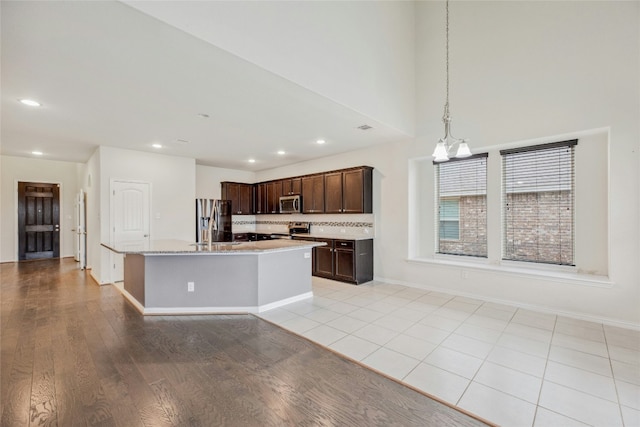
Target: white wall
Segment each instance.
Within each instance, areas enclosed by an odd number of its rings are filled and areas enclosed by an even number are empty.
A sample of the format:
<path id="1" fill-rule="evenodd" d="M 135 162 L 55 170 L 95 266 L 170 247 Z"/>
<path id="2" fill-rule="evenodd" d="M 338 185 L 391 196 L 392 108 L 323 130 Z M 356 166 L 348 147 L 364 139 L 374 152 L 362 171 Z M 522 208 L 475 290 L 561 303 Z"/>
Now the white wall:
<path id="1" fill-rule="evenodd" d="M 109 242 L 110 236 L 109 228 L 110 206 L 110 186 L 112 180 L 129 180 L 147 182 L 151 184 L 151 239 L 167 239 L 194 240 L 194 232 L 196 172 L 194 159 L 170 156 L 102 146 L 99 148 L 100 200 L 100 242 Z M 101 267 L 98 278 L 101 283 L 109 281 L 108 269 L 110 253 L 107 249 L 101 248 Z"/>
<path id="2" fill-rule="evenodd" d="M 577 150 L 589 148 L 603 155 L 608 151 L 608 158 L 588 157 L 609 184 L 598 183 L 590 206 L 582 185 L 579 208 L 597 228 L 592 236 L 583 236 L 591 231 L 578 220 L 579 239 L 609 241 L 609 260 L 590 259 L 598 269 L 607 271 L 613 285 L 600 287 L 542 277 L 505 274 L 499 271 L 471 269 L 463 280 L 460 268 L 433 263 L 409 262 L 409 237 L 420 231 L 408 225 L 414 210 L 419 209 L 423 224 L 433 225 L 433 170 L 427 170 L 417 182 L 408 170 L 413 159 L 429 157 L 443 130 L 441 120 L 444 101 L 444 2 L 418 2 L 416 6 L 418 27 L 417 68 L 418 117 L 422 118 L 415 141 L 396 143 L 274 170 L 257 173 L 256 181 L 363 164 L 374 166 L 374 210 L 376 218 L 375 275 L 380 279 L 525 306 L 640 328 L 639 211 L 638 154 L 640 150 L 640 111 L 639 68 L 640 50 L 638 2 L 492 2 L 472 1 L 450 3 L 451 45 L 451 102 L 454 135 L 470 138 L 473 151 L 495 150 L 521 142 L 580 134 L 582 141 Z M 500 227 L 499 204 L 489 206 L 493 228 Z M 429 240 L 419 242 L 421 249 L 433 252 L 433 234 Z M 424 195 L 420 201 L 414 196 L 416 192 Z"/>
<path id="3" fill-rule="evenodd" d="M 221 187 L 220 183 L 224 181 L 228 181 L 246 183 L 255 183 L 255 172 L 244 171 L 200 165 L 196 165 L 196 198 L 204 198 L 217 199 L 221 198 Z"/>
<path id="4" fill-rule="evenodd" d="M 132 6 L 313 91 L 411 135 L 415 127 L 414 56 L 415 35 L 414 24 L 415 2 L 405 1 L 276 2 L 168 2 L 124 1 Z"/>
<path id="5" fill-rule="evenodd" d="M 75 196 L 78 190 L 76 173 L 77 163 L 7 156 L 0 156 L 1 168 L 1 214 L 0 225 L 2 237 L 0 244 L 0 262 L 9 262 L 18 260 L 17 199 L 17 181 L 35 182 L 60 183 L 60 257 L 67 257 L 74 256 L 74 243 L 75 235 L 72 230 L 75 225 Z"/>

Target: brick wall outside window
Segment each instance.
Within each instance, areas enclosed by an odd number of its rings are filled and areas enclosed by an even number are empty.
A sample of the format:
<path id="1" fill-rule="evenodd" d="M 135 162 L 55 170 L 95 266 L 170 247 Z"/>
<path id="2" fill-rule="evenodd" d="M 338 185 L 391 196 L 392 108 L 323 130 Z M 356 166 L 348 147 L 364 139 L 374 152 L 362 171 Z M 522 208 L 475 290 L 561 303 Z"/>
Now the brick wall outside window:
<path id="1" fill-rule="evenodd" d="M 506 203 L 510 206 L 505 213 L 505 222 L 508 226 L 504 237 L 505 251 L 505 258 L 526 261 L 543 259 L 544 262 L 573 265 L 573 212 L 566 206 L 571 206 L 571 191 L 554 191 L 550 192 L 508 193 Z M 513 206 L 518 206 L 514 210 Z"/>
<path id="2" fill-rule="evenodd" d="M 452 254 L 465 254 L 481 256 L 486 256 L 487 252 L 486 217 L 486 195 L 480 196 L 460 196 L 459 211 L 460 225 L 459 223 L 460 236 L 459 240 L 440 240 L 440 252 Z"/>

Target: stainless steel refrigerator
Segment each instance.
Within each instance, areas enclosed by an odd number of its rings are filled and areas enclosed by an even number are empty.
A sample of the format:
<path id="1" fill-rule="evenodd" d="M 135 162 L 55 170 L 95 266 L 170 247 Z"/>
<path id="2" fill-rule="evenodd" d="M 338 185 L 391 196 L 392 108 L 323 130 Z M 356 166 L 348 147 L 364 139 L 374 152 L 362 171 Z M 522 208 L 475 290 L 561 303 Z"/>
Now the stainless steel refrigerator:
<path id="1" fill-rule="evenodd" d="M 233 241 L 232 226 L 231 201 L 227 200 L 203 199 L 196 199 L 196 243 L 221 242 Z"/>

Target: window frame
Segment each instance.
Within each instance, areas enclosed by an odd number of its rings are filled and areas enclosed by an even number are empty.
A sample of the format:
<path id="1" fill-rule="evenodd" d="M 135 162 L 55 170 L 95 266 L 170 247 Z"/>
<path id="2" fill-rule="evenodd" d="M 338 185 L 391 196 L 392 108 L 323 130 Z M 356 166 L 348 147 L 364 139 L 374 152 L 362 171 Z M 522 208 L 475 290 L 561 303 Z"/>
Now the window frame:
<path id="1" fill-rule="evenodd" d="M 501 210 L 502 220 L 501 237 L 502 243 L 501 260 L 506 263 L 524 263 L 532 265 L 541 265 L 565 267 L 575 267 L 575 230 L 576 226 L 575 201 L 576 192 L 575 171 L 575 147 L 578 143 L 577 139 L 528 146 L 512 149 L 500 150 L 501 160 Z M 558 197 L 568 188 L 568 202 L 558 203 L 558 213 L 561 206 L 570 208 L 570 245 L 564 244 L 561 237 L 559 244 L 547 245 L 549 251 L 557 250 L 559 254 L 556 260 L 550 256 L 544 257 L 538 248 L 536 255 L 522 255 L 522 251 L 527 245 L 520 245 L 520 255 L 516 254 L 516 245 L 508 239 L 514 240 L 518 229 L 514 227 L 509 228 L 509 215 L 508 210 L 513 209 L 513 197 L 509 198 L 511 194 L 515 195 L 536 194 L 535 213 L 547 206 L 544 202 L 539 202 L 540 195 L 557 193 Z M 541 238 L 539 232 L 545 224 L 537 218 L 530 221 L 535 227 L 535 246 L 539 247 Z M 550 160 L 554 154 L 552 150 L 558 150 L 558 172 L 549 174 L 547 169 L 554 166 Z M 513 166 L 514 162 L 520 162 L 520 169 L 515 172 L 509 172 L 508 168 Z M 569 149 L 568 159 L 562 159 L 560 149 Z M 557 224 L 559 230 L 563 220 L 559 218 Z M 535 184 L 527 185 L 527 179 L 533 180 Z M 552 227 L 549 226 L 543 230 L 543 234 Z M 538 172 L 541 165 L 545 173 Z M 567 162 L 566 166 L 561 164 L 563 160 Z M 525 203 L 515 207 L 520 209 Z M 511 213 L 511 223 L 513 220 L 513 213 Z M 514 157 L 522 154 L 521 158 Z M 540 160 L 548 161 L 543 164 Z M 530 155 L 530 160 L 525 158 Z M 530 247 L 533 251 L 534 244 Z M 562 261 L 568 259 L 567 263 Z M 568 166 L 569 170 L 564 169 Z"/>
<path id="2" fill-rule="evenodd" d="M 454 158 L 444 162 L 434 162 L 434 181 L 435 205 L 434 244 L 435 254 L 441 256 L 458 256 L 488 259 L 488 218 L 487 214 L 488 200 L 487 196 L 488 180 L 488 158 L 489 154 L 485 152 L 462 158 Z M 441 201 L 448 200 L 456 199 L 458 203 L 458 213 L 457 217 L 458 229 L 458 239 L 441 238 L 441 221 L 454 221 L 453 218 L 440 219 Z M 477 200 L 471 205 L 462 203 L 465 197 L 482 197 L 481 206 L 484 216 L 481 222 L 476 221 L 474 227 L 465 228 L 468 221 L 463 222 L 462 217 L 463 206 L 472 206 L 472 209 L 478 207 Z M 451 163 L 462 164 L 469 161 L 469 174 L 465 175 L 466 171 L 460 174 L 461 167 L 457 172 L 460 176 L 460 182 L 454 183 L 450 181 L 443 187 L 441 181 L 442 175 L 450 174 L 455 177 L 456 169 L 443 172 L 441 168 Z M 451 247 L 447 249 L 442 249 L 442 243 L 458 244 L 457 248 Z M 468 239 L 468 235 L 472 237 L 475 229 L 477 239 Z M 482 223 L 482 227 L 477 226 Z M 471 234 L 467 231 L 471 230 Z"/>

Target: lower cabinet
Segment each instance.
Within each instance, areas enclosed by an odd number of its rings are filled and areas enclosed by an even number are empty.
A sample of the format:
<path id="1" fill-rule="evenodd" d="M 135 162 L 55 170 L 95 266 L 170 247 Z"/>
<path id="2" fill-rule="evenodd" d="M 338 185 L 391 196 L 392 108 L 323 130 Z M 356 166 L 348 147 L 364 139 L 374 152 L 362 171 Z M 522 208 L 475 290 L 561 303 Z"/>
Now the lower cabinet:
<path id="1" fill-rule="evenodd" d="M 357 240 L 330 239 L 299 237 L 293 237 L 297 239 L 310 240 L 327 243 L 326 246 L 315 247 L 313 250 L 312 269 L 312 274 L 315 276 L 356 284 L 364 283 L 373 280 L 373 239 Z"/>

